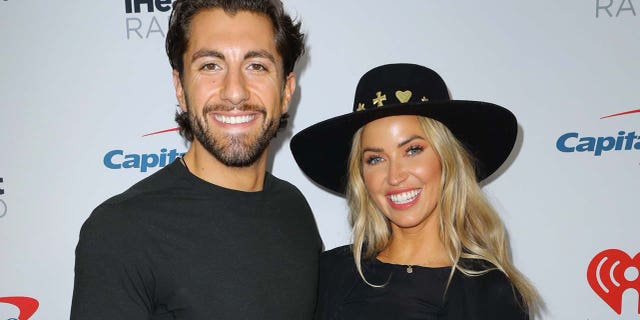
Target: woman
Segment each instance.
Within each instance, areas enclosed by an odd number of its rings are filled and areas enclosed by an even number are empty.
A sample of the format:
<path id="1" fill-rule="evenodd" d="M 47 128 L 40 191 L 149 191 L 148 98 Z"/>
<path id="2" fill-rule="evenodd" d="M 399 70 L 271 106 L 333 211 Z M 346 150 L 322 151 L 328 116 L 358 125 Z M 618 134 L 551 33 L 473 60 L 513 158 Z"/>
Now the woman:
<path id="1" fill-rule="evenodd" d="M 353 112 L 318 123 L 296 134 L 291 141 L 292 154 L 305 174 L 322 186 L 347 197 L 350 209 L 349 220 L 353 230 L 353 244 L 325 252 L 321 262 L 317 319 L 526 319 L 538 300 L 535 290 L 510 262 L 504 227 L 499 217 L 484 196 L 478 183 L 496 171 L 508 157 L 516 140 L 517 122 L 512 113 L 500 106 L 483 102 L 450 100 L 445 83 L 434 71 L 422 66 L 410 64 L 390 64 L 372 69 L 362 77 L 356 90 Z"/>

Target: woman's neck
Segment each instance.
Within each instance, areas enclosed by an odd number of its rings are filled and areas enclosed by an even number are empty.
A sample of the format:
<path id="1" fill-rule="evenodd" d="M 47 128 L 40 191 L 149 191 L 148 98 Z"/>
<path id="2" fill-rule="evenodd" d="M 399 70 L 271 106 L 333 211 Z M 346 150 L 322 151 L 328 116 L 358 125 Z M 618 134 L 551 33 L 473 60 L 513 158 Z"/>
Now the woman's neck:
<path id="1" fill-rule="evenodd" d="M 420 233 L 392 232 L 392 238 L 387 247 L 378 254 L 377 258 L 384 262 L 405 265 L 416 265 L 430 267 L 452 266 L 452 262 L 438 232 Z"/>

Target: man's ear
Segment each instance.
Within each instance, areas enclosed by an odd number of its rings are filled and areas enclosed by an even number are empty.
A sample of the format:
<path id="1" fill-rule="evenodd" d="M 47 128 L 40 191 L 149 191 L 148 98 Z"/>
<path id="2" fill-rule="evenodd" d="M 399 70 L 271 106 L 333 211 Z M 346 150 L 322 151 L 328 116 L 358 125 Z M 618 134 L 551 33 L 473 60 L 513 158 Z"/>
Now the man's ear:
<path id="1" fill-rule="evenodd" d="M 296 78 L 295 74 L 292 72 L 288 74 L 285 80 L 283 91 L 282 106 L 281 112 L 283 114 L 287 112 L 294 92 L 295 92 L 296 86 Z"/>
<path id="2" fill-rule="evenodd" d="M 180 77 L 180 73 L 176 70 L 174 69 L 172 75 L 173 73 L 173 82 L 175 90 L 176 97 L 182 111 L 183 112 L 187 112 L 187 106 L 185 98 L 184 91 L 181 81 Z"/>

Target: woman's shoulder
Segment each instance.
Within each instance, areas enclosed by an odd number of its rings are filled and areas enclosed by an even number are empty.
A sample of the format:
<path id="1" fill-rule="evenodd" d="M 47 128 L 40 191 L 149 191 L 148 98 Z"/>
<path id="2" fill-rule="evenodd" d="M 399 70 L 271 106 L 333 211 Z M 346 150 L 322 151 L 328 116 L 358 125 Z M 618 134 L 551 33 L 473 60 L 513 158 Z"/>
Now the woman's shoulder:
<path id="1" fill-rule="evenodd" d="M 476 286 L 484 291 L 494 292 L 497 293 L 507 291 L 513 293 L 513 287 L 511 282 L 504 272 L 499 269 L 492 264 L 486 261 L 474 259 L 471 259 L 467 261 L 461 262 L 461 266 L 466 269 L 481 273 L 478 275 L 465 275 L 458 271 L 459 274 L 468 285 Z"/>
<path id="2" fill-rule="evenodd" d="M 495 316 L 499 319 L 528 319 L 528 315 L 525 309 L 524 311 L 522 299 L 519 293 L 505 273 L 486 262 L 480 261 L 469 261 L 466 267 L 474 271 L 487 271 L 478 275 L 466 275 L 459 271 L 456 272 L 451 284 L 453 291 L 458 291 L 452 295 L 459 295 L 478 312 L 486 312 Z"/>
<path id="3" fill-rule="evenodd" d="M 351 257 L 352 259 L 352 254 L 351 245 L 343 245 L 323 252 L 321 256 L 326 259 L 343 259 Z"/>
<path id="4" fill-rule="evenodd" d="M 352 289 L 358 278 L 350 245 L 346 245 L 323 252 L 320 259 L 318 299 L 318 304 L 316 312 L 316 319 L 328 319 L 337 309 L 340 303 L 349 293 Z"/>
<path id="5" fill-rule="evenodd" d="M 320 259 L 319 274 L 320 286 L 326 285 L 328 286 L 337 285 L 341 287 L 345 286 L 350 287 L 355 282 L 358 277 L 358 274 L 352 253 L 350 245 L 345 245 L 326 251 L 322 253 Z"/>

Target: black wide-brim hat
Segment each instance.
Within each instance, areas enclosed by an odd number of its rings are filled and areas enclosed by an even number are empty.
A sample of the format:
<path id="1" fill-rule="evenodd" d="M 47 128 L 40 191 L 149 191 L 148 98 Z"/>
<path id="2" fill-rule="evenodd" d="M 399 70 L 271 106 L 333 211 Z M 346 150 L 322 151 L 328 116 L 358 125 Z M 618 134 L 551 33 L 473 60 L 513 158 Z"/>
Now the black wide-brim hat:
<path id="1" fill-rule="evenodd" d="M 317 123 L 295 134 L 290 143 L 290 148 L 297 163 L 304 173 L 316 183 L 339 194 L 345 193 L 348 176 L 348 160 L 353 136 L 357 130 L 372 121 L 389 116 L 406 115 L 417 115 L 427 117 L 443 123 L 464 146 L 470 151 L 476 162 L 476 179 L 480 182 L 495 172 L 507 159 L 515 144 L 517 133 L 517 120 L 509 110 L 495 104 L 477 101 L 451 100 L 445 83 L 436 72 L 423 66 L 412 64 L 389 64 L 377 67 L 364 74 L 358 83 L 352 112 Z"/>

